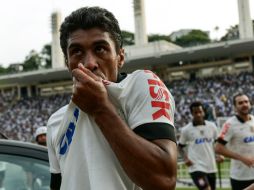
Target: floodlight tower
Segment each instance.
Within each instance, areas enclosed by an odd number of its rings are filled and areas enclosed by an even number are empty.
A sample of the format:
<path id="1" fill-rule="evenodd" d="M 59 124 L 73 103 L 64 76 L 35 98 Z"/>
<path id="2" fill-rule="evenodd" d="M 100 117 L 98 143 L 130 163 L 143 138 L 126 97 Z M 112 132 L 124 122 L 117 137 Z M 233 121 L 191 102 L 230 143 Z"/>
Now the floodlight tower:
<path id="1" fill-rule="evenodd" d="M 148 43 L 148 38 L 146 32 L 146 20 L 145 13 L 144 0 L 134 0 L 133 2 L 134 6 L 134 10 L 135 26 L 135 45 L 143 45 Z"/>
<path id="2" fill-rule="evenodd" d="M 52 38 L 52 45 L 51 49 L 52 59 L 52 68 L 61 68 L 65 66 L 63 54 L 60 47 L 60 35 L 59 30 L 61 22 L 61 16 L 60 12 L 56 12 L 58 11 L 54 12 L 53 12 L 51 16 Z"/>
<path id="3" fill-rule="evenodd" d="M 253 38 L 253 26 L 252 21 L 250 15 L 249 0 L 238 0 L 238 4 L 239 20 L 239 29 L 240 39 L 248 39 Z"/>

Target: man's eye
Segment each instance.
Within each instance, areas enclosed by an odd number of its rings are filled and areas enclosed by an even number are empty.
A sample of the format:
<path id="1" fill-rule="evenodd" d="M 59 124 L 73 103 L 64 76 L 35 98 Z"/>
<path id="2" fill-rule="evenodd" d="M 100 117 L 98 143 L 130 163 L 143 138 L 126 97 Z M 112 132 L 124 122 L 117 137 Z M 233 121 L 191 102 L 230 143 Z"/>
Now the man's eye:
<path id="1" fill-rule="evenodd" d="M 71 55 L 81 55 L 82 53 L 83 52 L 79 49 L 77 48 L 72 50 L 71 51 Z"/>
<path id="2" fill-rule="evenodd" d="M 103 53 L 107 50 L 105 48 L 101 46 L 97 46 L 95 49 L 96 52 L 99 53 Z"/>

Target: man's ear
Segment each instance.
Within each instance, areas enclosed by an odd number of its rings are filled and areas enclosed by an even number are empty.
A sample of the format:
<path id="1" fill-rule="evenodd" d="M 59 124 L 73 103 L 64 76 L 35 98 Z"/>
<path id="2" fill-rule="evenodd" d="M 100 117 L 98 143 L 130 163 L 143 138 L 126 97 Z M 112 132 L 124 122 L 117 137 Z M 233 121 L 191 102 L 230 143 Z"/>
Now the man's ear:
<path id="1" fill-rule="evenodd" d="M 119 69 L 122 68 L 123 64 L 124 66 L 125 57 L 125 53 L 123 48 L 120 48 L 118 56 L 118 67 Z"/>
<path id="2" fill-rule="evenodd" d="M 68 69 L 69 71 L 69 66 L 67 57 L 65 55 L 64 58 L 65 65 Z"/>

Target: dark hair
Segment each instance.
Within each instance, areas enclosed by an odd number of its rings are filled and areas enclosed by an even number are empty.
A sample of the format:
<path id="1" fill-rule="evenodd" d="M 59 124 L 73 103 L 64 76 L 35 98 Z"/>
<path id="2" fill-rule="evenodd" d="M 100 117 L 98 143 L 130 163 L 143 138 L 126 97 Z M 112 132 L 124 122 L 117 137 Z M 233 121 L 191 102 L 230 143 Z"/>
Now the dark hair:
<path id="1" fill-rule="evenodd" d="M 198 107 L 201 106 L 203 110 L 204 111 L 205 111 L 204 107 L 202 103 L 198 101 L 195 101 L 197 102 L 193 102 L 190 106 L 190 110 L 192 114 L 192 112 L 194 107 Z"/>
<path id="2" fill-rule="evenodd" d="M 241 92 L 234 94 L 233 97 L 233 105 L 236 106 L 236 98 L 240 96 L 245 96 L 249 97 L 247 95 Z"/>
<path id="3" fill-rule="evenodd" d="M 60 44 L 66 60 L 67 58 L 67 42 L 69 37 L 71 33 L 79 29 L 84 29 L 99 28 L 109 33 L 115 44 L 116 49 L 117 53 L 121 47 L 122 49 L 122 40 L 121 31 L 117 20 L 112 13 L 107 10 L 103 8 L 97 7 L 84 7 L 79 9 L 78 9 L 65 18 L 64 22 L 61 24 L 60 31 Z"/>

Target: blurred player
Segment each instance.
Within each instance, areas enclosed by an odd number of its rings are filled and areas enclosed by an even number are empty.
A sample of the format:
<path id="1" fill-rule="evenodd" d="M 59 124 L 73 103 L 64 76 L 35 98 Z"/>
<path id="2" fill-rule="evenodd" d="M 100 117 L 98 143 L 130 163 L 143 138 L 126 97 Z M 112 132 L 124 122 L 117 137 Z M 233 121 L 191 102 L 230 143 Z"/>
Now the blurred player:
<path id="1" fill-rule="evenodd" d="M 251 106 L 249 99 L 245 94 L 240 93 L 233 96 L 233 103 L 236 111 L 236 115 L 228 119 L 223 126 L 223 127 L 216 144 L 216 152 L 225 156 L 231 158 L 231 166 L 230 171 L 231 185 L 233 190 L 240 190 L 245 188 L 254 183 L 254 116 L 249 114 Z"/>
<path id="2" fill-rule="evenodd" d="M 112 13 L 99 7 L 84 7 L 75 11 L 65 19 L 61 26 L 60 33 L 61 48 L 65 56 L 66 63 L 73 78 L 73 92 L 70 103 L 53 114 L 48 121 L 47 143 L 49 152 L 51 179 L 51 189 L 72 190 L 103 190 L 117 190 L 124 189 L 128 190 L 151 189 L 155 190 L 164 189 L 171 190 L 175 189 L 177 160 L 177 150 L 174 129 L 174 99 L 162 81 L 153 73 L 147 70 L 141 70 L 128 74 L 120 74 L 119 69 L 123 66 L 125 54 L 122 45 L 121 31 L 118 22 Z"/>
<path id="3" fill-rule="evenodd" d="M 35 140 L 37 143 L 38 144 L 44 146 L 46 146 L 46 139 L 47 131 L 47 127 L 43 126 L 38 128 L 37 127 L 35 134 Z"/>
<path id="4" fill-rule="evenodd" d="M 179 150 L 183 157 L 186 165 L 189 167 L 189 172 L 192 179 L 195 184 L 199 190 L 216 190 L 216 170 L 217 172 L 216 164 L 216 160 L 214 150 L 214 143 L 217 137 L 218 133 L 217 128 L 213 122 L 208 121 L 204 120 L 205 114 L 203 106 L 201 102 L 193 102 L 190 106 L 190 110 L 193 117 L 192 122 L 182 128 L 180 137 L 179 142 Z M 223 161 L 223 156 L 217 156 L 217 161 Z M 187 149 L 186 151 L 185 146 Z"/>

